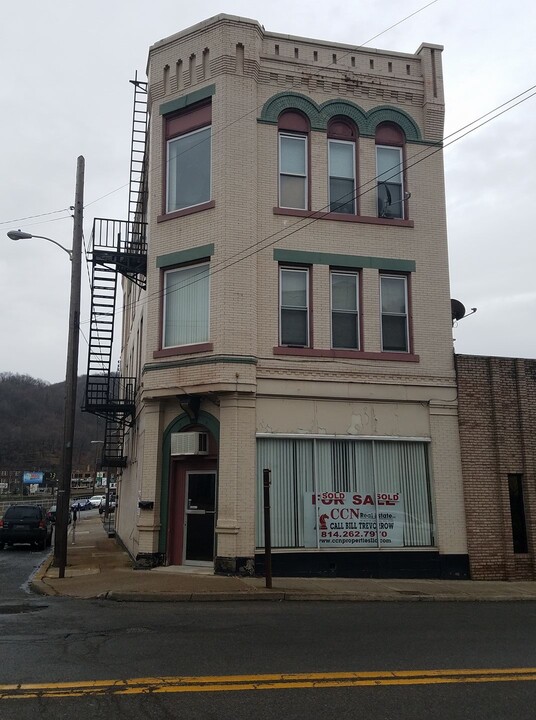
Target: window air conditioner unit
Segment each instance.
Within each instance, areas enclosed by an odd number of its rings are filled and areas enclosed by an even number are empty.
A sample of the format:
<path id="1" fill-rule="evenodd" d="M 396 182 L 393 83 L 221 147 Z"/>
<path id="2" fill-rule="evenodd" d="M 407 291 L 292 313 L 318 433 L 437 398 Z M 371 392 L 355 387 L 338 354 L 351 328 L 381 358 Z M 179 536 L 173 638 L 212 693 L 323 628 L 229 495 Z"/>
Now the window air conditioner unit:
<path id="1" fill-rule="evenodd" d="M 208 455 L 208 434 L 201 432 L 188 432 L 184 433 L 171 433 L 171 456 L 190 455 Z"/>

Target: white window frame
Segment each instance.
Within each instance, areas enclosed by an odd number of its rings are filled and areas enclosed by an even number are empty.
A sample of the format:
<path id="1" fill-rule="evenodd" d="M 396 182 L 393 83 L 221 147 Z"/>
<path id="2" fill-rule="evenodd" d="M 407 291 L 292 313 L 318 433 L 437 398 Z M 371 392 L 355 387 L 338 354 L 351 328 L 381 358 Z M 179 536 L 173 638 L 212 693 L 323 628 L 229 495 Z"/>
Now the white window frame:
<path id="1" fill-rule="evenodd" d="M 202 262 L 194 265 L 187 265 L 176 267 L 171 267 L 164 270 L 163 285 L 163 298 L 162 319 L 161 334 L 162 332 L 161 349 L 168 349 L 178 347 L 186 347 L 190 345 L 195 345 L 208 342 L 210 341 L 210 292 L 211 288 L 210 277 L 210 262 Z M 205 338 L 191 342 L 168 345 L 166 343 L 167 302 L 168 298 L 167 277 L 170 273 L 174 273 L 183 270 L 190 270 L 206 266 L 209 270 L 207 279 L 208 283 L 207 294 L 207 329 Z"/>
<path id="2" fill-rule="evenodd" d="M 384 272 L 380 274 L 380 321 L 381 343 L 382 352 L 388 352 L 406 354 L 411 352 L 410 342 L 409 313 L 408 277 L 404 275 L 391 274 Z M 384 313 L 383 310 L 382 287 L 382 282 L 383 278 L 395 279 L 404 282 L 404 293 L 405 313 Z M 383 318 L 384 316 L 405 317 L 405 326 L 406 350 L 384 349 L 383 326 Z"/>
<path id="3" fill-rule="evenodd" d="M 283 347 L 310 347 L 310 269 L 306 268 L 287 266 L 281 266 L 279 269 L 279 345 Z M 296 309 L 301 310 L 305 309 L 306 319 L 306 341 L 305 345 L 296 345 L 284 343 L 282 338 L 283 334 L 283 309 Z M 284 272 L 297 272 L 304 273 L 306 277 L 306 308 L 290 306 L 283 306 L 282 298 L 283 292 L 283 276 Z"/>
<path id="4" fill-rule="evenodd" d="M 308 136 L 300 134 L 288 132 L 278 132 L 278 160 L 279 164 L 278 185 L 278 197 L 279 207 L 289 209 L 307 210 L 309 201 L 308 194 Z M 304 158 L 305 174 L 282 172 L 281 167 L 281 158 L 282 154 L 281 149 L 281 142 L 282 138 L 288 138 L 304 142 Z M 304 207 L 295 207 L 282 204 L 281 179 L 283 176 L 288 177 L 296 177 L 303 178 L 304 182 Z"/>
<path id="5" fill-rule="evenodd" d="M 380 145 L 378 144 L 375 146 L 376 150 L 376 163 L 377 185 L 377 207 L 378 217 L 382 217 L 379 212 L 379 186 L 382 184 L 390 184 L 400 186 L 400 192 L 401 202 L 399 203 L 400 209 L 400 215 L 389 219 L 405 219 L 405 206 L 404 173 L 404 165 L 403 148 L 398 146 L 386 145 Z M 379 149 L 397 150 L 399 155 L 398 173 L 400 174 L 400 182 L 391 182 L 389 177 L 380 177 L 378 165 L 378 151 Z M 383 176 L 388 175 L 389 170 L 381 174 Z"/>
<path id="6" fill-rule="evenodd" d="M 360 305 L 359 301 L 360 295 L 360 275 L 359 271 L 352 271 L 330 270 L 330 315 L 331 349 L 348 350 L 361 350 L 360 325 Z M 348 275 L 354 277 L 356 280 L 356 311 L 351 311 L 338 309 L 334 309 L 333 304 L 333 284 L 332 279 L 334 275 Z M 335 346 L 334 344 L 333 329 L 333 316 L 334 312 L 351 314 L 355 315 L 356 321 L 356 332 L 357 346 L 352 348 Z"/>
<path id="7" fill-rule="evenodd" d="M 352 213 L 345 213 L 343 210 L 341 214 L 356 215 L 356 143 L 352 141 L 341 140 L 333 138 L 328 138 L 328 199 L 330 212 L 341 212 L 340 210 L 331 210 L 331 205 L 332 201 L 331 196 L 331 178 L 337 179 L 339 176 L 331 175 L 331 144 L 335 143 L 352 146 L 352 165 L 353 173 L 352 177 L 353 183 L 352 197 L 348 200 L 340 203 L 343 204 L 347 204 L 351 199 L 353 206 Z M 342 179 L 349 179 L 347 178 L 339 178 Z"/>
<path id="8" fill-rule="evenodd" d="M 181 212 L 190 208 L 199 206 L 211 201 L 212 197 L 212 124 L 210 123 L 200 128 L 182 133 L 167 140 L 166 147 L 166 213 Z M 170 208 L 170 191 L 171 187 L 170 178 L 170 170 L 171 166 L 170 157 L 170 149 L 172 144 L 185 138 L 207 130 L 208 128 L 210 132 L 210 145 L 209 168 L 209 189 L 208 198 L 198 203 L 176 209 Z"/>

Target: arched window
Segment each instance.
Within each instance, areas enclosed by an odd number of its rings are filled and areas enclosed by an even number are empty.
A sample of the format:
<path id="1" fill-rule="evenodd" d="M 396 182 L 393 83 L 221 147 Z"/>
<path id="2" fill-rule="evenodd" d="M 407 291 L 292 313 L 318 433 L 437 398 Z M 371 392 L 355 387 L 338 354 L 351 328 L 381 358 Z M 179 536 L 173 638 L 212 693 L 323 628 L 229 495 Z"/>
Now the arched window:
<path id="1" fill-rule="evenodd" d="M 344 118 L 333 118 L 329 124 L 328 129 L 328 163 L 329 185 L 329 202 L 330 212 L 352 214 L 356 214 L 357 210 L 356 193 L 356 149 L 357 131 L 352 122 Z"/>
<path id="2" fill-rule="evenodd" d="M 404 160 L 405 135 L 398 125 L 388 122 L 383 122 L 377 126 L 375 135 L 376 151 L 378 217 L 403 219 L 405 215 Z"/>
<path id="3" fill-rule="evenodd" d="M 278 118 L 279 142 L 279 207 L 293 209 L 308 209 L 309 200 L 308 183 L 308 138 L 310 129 L 308 119 L 297 111 L 285 111 Z"/>

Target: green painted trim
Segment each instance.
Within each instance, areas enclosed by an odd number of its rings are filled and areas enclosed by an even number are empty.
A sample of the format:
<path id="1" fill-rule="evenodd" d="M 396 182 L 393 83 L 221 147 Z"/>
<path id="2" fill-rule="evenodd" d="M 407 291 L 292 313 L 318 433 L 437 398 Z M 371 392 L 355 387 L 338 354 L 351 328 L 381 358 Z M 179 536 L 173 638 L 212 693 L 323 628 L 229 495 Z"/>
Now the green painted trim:
<path id="1" fill-rule="evenodd" d="M 346 100 L 340 99 L 335 99 L 324 102 L 320 107 L 320 114 L 324 124 L 324 128 L 327 132 L 327 127 L 330 120 L 336 116 L 345 116 L 353 120 L 360 131 L 367 127 L 367 112 L 355 104 Z"/>
<path id="2" fill-rule="evenodd" d="M 214 244 L 212 243 L 206 245 L 166 254 L 162 255 L 156 257 L 156 268 L 168 267 L 212 256 L 214 253 Z"/>
<path id="3" fill-rule="evenodd" d="M 260 119 L 264 121 L 273 122 L 277 123 L 277 119 L 283 111 L 291 109 L 299 110 L 307 116 L 312 130 L 325 130 L 325 122 L 320 116 L 320 108 L 311 98 L 299 93 L 281 92 L 271 97 L 264 105 L 262 109 Z"/>
<path id="4" fill-rule="evenodd" d="M 181 360 L 175 360 L 170 362 L 146 363 L 143 369 L 143 373 L 165 369 L 210 364 L 245 364 L 256 365 L 258 361 L 254 356 L 205 356 L 198 358 L 188 358 Z"/>
<path id="5" fill-rule="evenodd" d="M 391 122 L 397 124 L 405 133 L 406 139 L 411 140 L 420 140 L 421 136 L 420 131 L 416 123 L 408 113 L 397 108 L 385 105 L 377 107 L 368 112 L 367 117 L 368 126 L 367 130 L 370 134 L 374 135 L 377 125 L 383 122 Z"/>
<path id="6" fill-rule="evenodd" d="M 426 146 L 430 148 L 435 148 L 433 147 L 442 148 L 443 146 L 443 141 L 435 141 L 419 139 L 420 140 L 414 139 L 408 140 L 406 137 L 406 145 L 421 145 Z M 375 133 L 360 133 L 360 138 L 375 139 Z"/>
<path id="7" fill-rule="evenodd" d="M 171 465 L 170 444 L 170 435 L 183 429 L 192 424 L 191 419 L 184 413 L 172 421 L 164 431 L 162 441 L 162 468 L 160 488 L 160 515 L 159 552 L 166 553 L 166 546 L 168 526 L 169 491 L 170 469 Z M 219 445 L 220 427 L 219 420 L 209 413 L 200 410 L 197 422 L 195 424 L 204 426 L 210 431 Z"/>
<path id="8" fill-rule="evenodd" d="M 161 104 L 159 108 L 159 115 L 165 115 L 177 111 L 214 95 L 215 93 L 215 84 L 212 84 L 198 90 L 194 91 L 174 100 Z"/>
<path id="9" fill-rule="evenodd" d="M 387 270 L 413 272 L 417 269 L 415 261 L 399 259 L 363 256 L 358 256 L 330 253 L 299 251 L 279 249 L 274 249 L 273 254 L 274 260 L 280 262 L 315 265 L 314 264 L 356 268 L 373 268 L 383 270 Z"/>
<path id="10" fill-rule="evenodd" d="M 329 100 L 319 105 L 310 98 L 300 93 L 282 92 L 271 97 L 263 106 L 258 122 L 270 124 L 277 124 L 279 115 L 284 111 L 293 109 L 301 111 L 308 117 L 312 130 L 326 131 L 329 122 L 332 117 L 342 115 L 348 117 L 354 121 L 358 128 L 361 136 L 374 136 L 375 129 L 380 122 L 392 122 L 398 124 L 404 132 L 408 142 L 422 142 L 421 132 L 417 123 L 407 112 L 391 106 L 380 106 L 367 112 L 353 102 L 343 99 L 337 99 Z"/>

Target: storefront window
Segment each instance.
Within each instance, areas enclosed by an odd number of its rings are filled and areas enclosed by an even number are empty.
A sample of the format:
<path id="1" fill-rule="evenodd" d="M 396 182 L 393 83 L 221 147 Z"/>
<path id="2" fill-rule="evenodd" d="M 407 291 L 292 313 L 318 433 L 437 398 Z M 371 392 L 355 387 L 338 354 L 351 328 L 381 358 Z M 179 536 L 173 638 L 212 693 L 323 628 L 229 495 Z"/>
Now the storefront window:
<path id="1" fill-rule="evenodd" d="M 434 545 L 428 462 L 428 450 L 426 442 L 353 440 L 257 438 L 258 493 L 257 522 L 257 547 L 263 547 L 262 473 L 265 468 L 271 469 L 272 547 L 283 548 L 336 548 L 425 547 Z"/>

